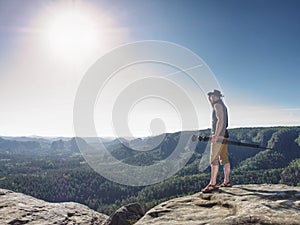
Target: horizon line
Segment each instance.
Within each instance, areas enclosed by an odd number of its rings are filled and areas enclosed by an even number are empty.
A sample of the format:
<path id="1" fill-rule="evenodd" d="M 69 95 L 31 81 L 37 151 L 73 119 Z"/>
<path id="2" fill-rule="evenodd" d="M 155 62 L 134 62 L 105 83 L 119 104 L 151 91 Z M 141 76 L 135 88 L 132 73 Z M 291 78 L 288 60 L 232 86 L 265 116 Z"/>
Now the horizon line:
<path id="1" fill-rule="evenodd" d="M 212 128 L 200 128 L 202 129 L 192 130 L 182 130 L 166 132 L 158 134 L 145 136 L 146 135 L 135 136 L 131 136 L 127 135 L 127 136 L 118 137 L 113 135 L 97 136 L 82 136 L 79 138 L 101 138 L 105 139 L 114 138 L 142 138 L 153 137 L 165 134 L 172 134 L 180 132 L 196 132 L 209 130 Z M 60 135 L 38 135 L 34 134 L 22 135 L 1 135 L 0 133 L 0 137 L 15 138 L 37 138 L 35 139 L 42 138 L 48 138 L 52 139 L 59 138 L 75 138 L 80 136 Z M 300 127 L 300 125 L 261 125 L 259 126 L 240 126 L 232 127 L 228 128 L 229 131 L 234 129 L 255 128 L 274 128 L 293 127 Z"/>

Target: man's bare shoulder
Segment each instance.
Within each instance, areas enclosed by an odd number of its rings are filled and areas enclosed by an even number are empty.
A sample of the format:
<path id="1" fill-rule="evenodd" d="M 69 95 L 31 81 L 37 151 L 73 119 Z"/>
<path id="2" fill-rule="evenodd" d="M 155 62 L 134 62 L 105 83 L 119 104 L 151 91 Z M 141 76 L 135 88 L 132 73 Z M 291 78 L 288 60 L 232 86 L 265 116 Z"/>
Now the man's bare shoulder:
<path id="1" fill-rule="evenodd" d="M 217 110 L 219 110 L 223 109 L 223 105 L 219 102 L 218 102 L 214 104 L 214 108 Z"/>

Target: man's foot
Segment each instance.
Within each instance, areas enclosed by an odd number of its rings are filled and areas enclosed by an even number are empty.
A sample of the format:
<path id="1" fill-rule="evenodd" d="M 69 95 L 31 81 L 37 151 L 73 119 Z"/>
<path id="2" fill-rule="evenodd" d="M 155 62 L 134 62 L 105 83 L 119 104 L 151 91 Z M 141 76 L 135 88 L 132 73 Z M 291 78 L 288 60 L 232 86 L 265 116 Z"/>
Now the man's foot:
<path id="1" fill-rule="evenodd" d="M 224 182 L 220 185 L 218 186 L 220 187 L 232 187 L 231 183 L 229 182 Z"/>
<path id="2" fill-rule="evenodd" d="M 207 185 L 204 189 L 203 188 L 201 192 L 204 193 L 212 193 L 214 191 L 219 189 L 219 188 L 216 184 L 214 185 L 211 184 Z"/>

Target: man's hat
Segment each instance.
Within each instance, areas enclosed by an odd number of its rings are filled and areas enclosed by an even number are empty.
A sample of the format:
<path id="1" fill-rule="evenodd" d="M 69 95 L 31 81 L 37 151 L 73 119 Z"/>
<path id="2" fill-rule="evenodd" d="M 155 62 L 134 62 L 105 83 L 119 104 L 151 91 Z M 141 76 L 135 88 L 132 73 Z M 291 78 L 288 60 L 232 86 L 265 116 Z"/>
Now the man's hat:
<path id="1" fill-rule="evenodd" d="M 214 95 L 220 97 L 224 97 L 221 93 L 220 91 L 215 89 L 213 92 L 209 92 L 208 95 L 209 96 Z"/>

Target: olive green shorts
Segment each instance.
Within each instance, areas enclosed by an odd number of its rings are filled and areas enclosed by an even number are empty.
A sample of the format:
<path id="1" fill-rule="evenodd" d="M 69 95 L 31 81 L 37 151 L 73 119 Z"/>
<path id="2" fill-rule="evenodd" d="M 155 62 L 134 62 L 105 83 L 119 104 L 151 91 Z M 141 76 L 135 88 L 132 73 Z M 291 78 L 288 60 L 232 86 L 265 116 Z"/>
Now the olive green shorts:
<path id="1" fill-rule="evenodd" d="M 228 144 L 218 143 L 213 143 L 211 144 L 210 159 L 210 164 L 214 165 L 218 165 L 219 160 L 220 162 L 221 165 L 225 165 L 225 164 L 229 163 L 228 152 Z"/>

